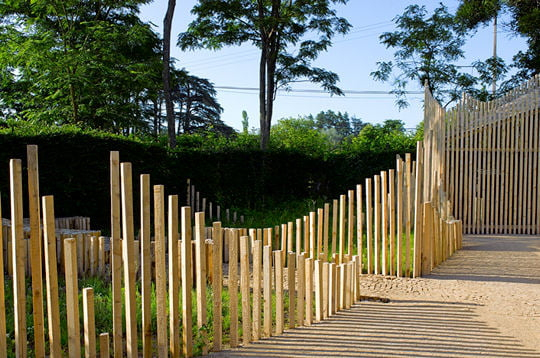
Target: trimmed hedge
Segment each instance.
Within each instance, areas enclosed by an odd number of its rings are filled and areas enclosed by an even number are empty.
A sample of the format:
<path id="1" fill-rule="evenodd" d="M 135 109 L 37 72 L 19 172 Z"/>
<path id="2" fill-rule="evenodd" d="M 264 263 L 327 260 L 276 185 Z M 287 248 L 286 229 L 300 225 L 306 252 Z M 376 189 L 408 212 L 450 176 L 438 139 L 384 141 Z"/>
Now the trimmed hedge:
<path id="1" fill-rule="evenodd" d="M 152 184 L 165 184 L 167 194 L 179 194 L 181 203 L 185 203 L 186 189 L 186 179 L 191 178 L 199 191 L 211 201 L 220 203 L 224 207 L 258 209 L 277 202 L 309 198 L 331 199 L 360 183 L 367 177 L 394 166 L 396 153 L 392 152 L 376 153 L 329 153 L 326 158 L 318 158 L 289 150 L 270 150 L 266 152 L 253 149 L 222 149 L 214 152 L 182 148 L 171 152 L 156 144 L 143 143 L 120 137 L 78 133 L 38 135 L 0 134 L 0 190 L 4 217 L 9 217 L 9 158 L 19 158 L 23 160 L 23 170 L 26 164 L 26 144 L 37 144 L 39 149 L 40 195 L 55 195 L 55 212 L 58 217 L 78 215 L 91 217 L 92 227 L 108 233 L 110 226 L 109 167 L 109 151 L 119 150 L 121 161 L 133 163 L 134 207 L 138 212 L 139 173 L 150 173 Z M 24 178 L 24 190 L 26 190 L 26 178 Z"/>

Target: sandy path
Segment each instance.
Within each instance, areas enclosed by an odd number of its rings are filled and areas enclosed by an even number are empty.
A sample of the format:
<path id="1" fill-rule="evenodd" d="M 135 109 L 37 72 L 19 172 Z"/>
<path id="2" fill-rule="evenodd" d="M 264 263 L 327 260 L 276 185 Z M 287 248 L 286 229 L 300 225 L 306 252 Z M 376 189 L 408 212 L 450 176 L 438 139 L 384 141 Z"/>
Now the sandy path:
<path id="1" fill-rule="evenodd" d="M 270 357 L 434 357 L 540 357 L 540 237 L 522 236 L 470 236 L 464 239 L 464 248 L 434 271 L 432 275 L 419 279 L 401 279 L 376 276 L 364 276 L 362 283 L 362 295 L 390 298 L 390 303 L 361 301 L 350 310 L 342 312 L 326 321 L 307 327 L 289 330 L 282 336 L 265 339 L 241 349 L 220 352 L 212 355 L 216 357 L 235 356 Z"/>

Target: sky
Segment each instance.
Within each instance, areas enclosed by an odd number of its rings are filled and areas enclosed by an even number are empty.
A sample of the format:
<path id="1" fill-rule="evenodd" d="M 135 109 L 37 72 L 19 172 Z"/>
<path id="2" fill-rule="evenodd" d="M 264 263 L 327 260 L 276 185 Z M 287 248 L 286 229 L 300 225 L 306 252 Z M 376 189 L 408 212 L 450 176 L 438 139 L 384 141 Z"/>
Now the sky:
<path id="1" fill-rule="evenodd" d="M 395 31 L 393 19 L 402 13 L 407 6 L 414 3 L 425 6 L 430 12 L 439 5 L 438 0 L 409 2 L 401 0 L 349 0 L 347 5 L 337 6 L 338 15 L 346 18 L 353 26 L 348 34 L 335 36 L 332 47 L 315 61 L 314 65 L 336 72 L 340 78 L 339 87 L 345 91 L 391 91 L 391 84 L 374 81 L 369 74 L 376 70 L 376 62 L 392 60 L 394 50 L 385 48 L 379 41 L 381 33 Z M 258 91 L 249 89 L 258 89 L 258 69 L 259 51 L 253 46 L 247 45 L 228 47 L 218 51 L 198 50 L 185 52 L 174 46 L 171 52 L 177 68 L 184 68 L 193 75 L 208 79 L 216 86 L 219 102 L 224 109 L 222 121 L 240 131 L 242 127 L 242 111 L 247 110 L 250 128 L 259 128 Z M 273 125 L 281 118 L 302 116 L 328 110 L 346 112 L 369 123 L 381 123 L 387 119 L 401 119 L 407 128 L 414 128 L 423 118 L 422 104 L 423 94 L 412 94 L 408 96 L 410 107 L 400 110 L 395 106 L 395 96 L 388 94 L 350 94 L 343 96 L 331 96 L 325 93 L 307 93 L 300 90 L 319 90 L 319 86 L 307 83 L 297 83 L 291 87 L 301 92 L 279 92 L 274 105 Z M 479 30 L 464 48 L 466 57 L 460 61 L 459 65 L 468 66 L 476 60 L 485 60 L 491 56 L 493 30 L 490 25 Z M 508 63 L 516 52 L 526 48 L 524 39 L 513 36 L 504 25 L 498 28 L 498 55 Z M 173 21 L 172 43 L 175 44 L 179 33 L 186 31 L 188 25 L 194 18 L 190 11 L 196 0 L 177 0 Z M 141 8 L 141 18 L 154 24 L 155 30 L 161 34 L 163 19 L 167 6 L 167 0 L 156 0 Z M 458 7 L 458 1 L 443 1 L 451 13 Z M 410 83 L 407 90 L 420 93 L 423 89 L 415 83 Z M 508 15 L 498 22 L 509 23 Z"/>

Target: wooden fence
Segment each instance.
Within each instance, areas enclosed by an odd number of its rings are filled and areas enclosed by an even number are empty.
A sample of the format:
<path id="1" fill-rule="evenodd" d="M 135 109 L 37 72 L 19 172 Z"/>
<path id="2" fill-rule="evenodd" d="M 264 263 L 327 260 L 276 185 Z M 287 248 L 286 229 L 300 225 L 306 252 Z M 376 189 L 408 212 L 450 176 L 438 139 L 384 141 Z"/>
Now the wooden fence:
<path id="1" fill-rule="evenodd" d="M 445 111 L 430 94 L 426 92 L 425 141 L 431 150 L 426 153 L 426 162 L 430 160 L 431 166 L 426 167 L 426 176 L 436 174 L 440 189 L 448 194 L 444 197 L 439 195 L 439 201 L 449 200 L 455 205 L 448 205 L 444 208 L 445 214 L 463 220 L 464 232 L 478 234 L 540 234 L 540 198 L 538 186 L 540 182 L 540 174 L 538 170 L 540 165 L 540 129 L 539 122 L 540 86 L 540 76 L 537 76 L 500 98 L 490 102 L 481 102 L 466 96 L 451 110 Z M 426 199 L 439 190 L 438 184 L 432 181 L 430 186 L 426 186 Z"/>

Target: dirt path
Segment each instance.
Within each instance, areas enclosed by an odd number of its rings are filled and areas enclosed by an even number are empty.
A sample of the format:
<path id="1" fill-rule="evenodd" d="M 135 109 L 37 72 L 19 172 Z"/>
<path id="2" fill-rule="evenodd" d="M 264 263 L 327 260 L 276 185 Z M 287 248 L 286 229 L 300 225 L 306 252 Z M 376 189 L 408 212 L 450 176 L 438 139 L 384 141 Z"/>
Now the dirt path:
<path id="1" fill-rule="evenodd" d="M 364 276 L 362 284 L 362 295 L 390 298 L 389 304 L 362 300 L 350 310 L 342 312 L 328 320 L 308 327 L 289 330 L 282 336 L 262 340 L 247 347 L 213 354 L 214 357 L 250 356 L 255 357 L 434 357 L 540 357 L 540 237 L 522 236 L 470 236 L 464 239 L 464 248 L 434 271 L 432 275 L 419 279 L 401 279 L 376 276 Z"/>

